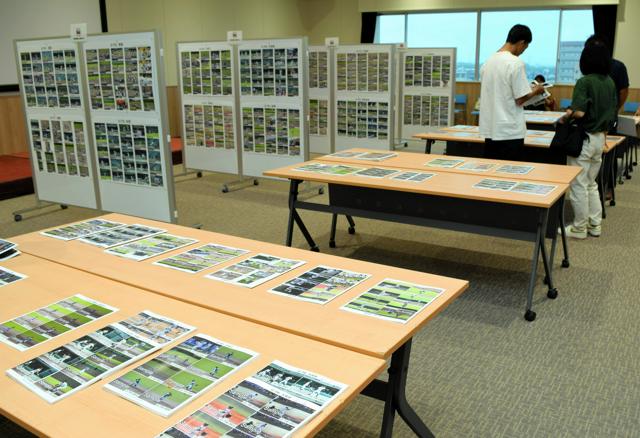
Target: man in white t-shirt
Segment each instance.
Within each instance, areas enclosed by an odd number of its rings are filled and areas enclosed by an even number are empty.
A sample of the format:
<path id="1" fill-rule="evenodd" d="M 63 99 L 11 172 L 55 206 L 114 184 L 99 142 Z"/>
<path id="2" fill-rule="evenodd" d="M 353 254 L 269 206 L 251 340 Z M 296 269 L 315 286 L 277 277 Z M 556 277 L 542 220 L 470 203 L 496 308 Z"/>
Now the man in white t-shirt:
<path id="1" fill-rule="evenodd" d="M 531 30 L 526 26 L 518 24 L 510 29 L 506 43 L 496 52 L 489 57 L 482 67 L 480 73 L 481 84 L 480 119 L 479 123 L 480 135 L 485 138 L 485 157 L 509 160 L 520 161 L 526 132 L 526 127 L 523 104 L 533 96 L 544 92 L 543 85 L 538 85 L 532 88 L 526 76 L 525 64 L 519 57 L 527 48 L 532 39 Z"/>

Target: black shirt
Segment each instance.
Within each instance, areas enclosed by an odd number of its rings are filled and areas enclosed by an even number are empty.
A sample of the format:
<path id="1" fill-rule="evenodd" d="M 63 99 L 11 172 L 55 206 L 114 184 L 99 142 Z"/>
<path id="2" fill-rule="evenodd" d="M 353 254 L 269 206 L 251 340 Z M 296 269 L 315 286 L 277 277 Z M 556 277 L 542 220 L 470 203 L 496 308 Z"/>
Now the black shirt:
<path id="1" fill-rule="evenodd" d="M 629 79 L 626 67 L 624 63 L 615 59 L 612 59 L 611 64 L 610 76 L 613 80 L 616 88 L 616 104 L 619 97 L 619 93 L 621 89 L 629 88 Z"/>

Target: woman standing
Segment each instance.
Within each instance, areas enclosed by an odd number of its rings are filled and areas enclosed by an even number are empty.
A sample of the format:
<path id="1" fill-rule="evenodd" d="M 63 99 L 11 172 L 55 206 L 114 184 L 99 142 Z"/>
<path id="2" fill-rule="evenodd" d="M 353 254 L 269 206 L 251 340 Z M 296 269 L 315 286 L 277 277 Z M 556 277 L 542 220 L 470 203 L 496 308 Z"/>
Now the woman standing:
<path id="1" fill-rule="evenodd" d="M 570 185 L 569 197 L 574 213 L 573 223 L 565 228 L 567 236 L 583 240 L 589 235 L 596 237 L 601 235 L 602 210 L 596 180 L 602 161 L 602 155 L 606 133 L 613 125 L 616 115 L 616 89 L 613 81 L 608 75 L 610 69 L 611 59 L 608 49 L 597 39 L 591 37 L 580 56 L 580 70 L 584 76 L 577 81 L 573 91 L 572 102 L 561 120 L 562 123 L 569 118 L 580 119 L 587 134 L 582 146 L 581 154 L 577 157 L 567 156 L 567 164 L 581 167 L 582 171 Z"/>

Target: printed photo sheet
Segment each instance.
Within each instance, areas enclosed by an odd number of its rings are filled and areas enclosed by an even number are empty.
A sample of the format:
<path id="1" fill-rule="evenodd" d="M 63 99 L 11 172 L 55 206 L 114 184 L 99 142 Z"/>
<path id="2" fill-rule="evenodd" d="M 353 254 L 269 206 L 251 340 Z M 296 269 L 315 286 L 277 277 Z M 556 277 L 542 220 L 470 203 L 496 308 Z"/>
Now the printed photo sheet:
<path id="1" fill-rule="evenodd" d="M 424 285 L 415 284 L 391 279 L 386 279 L 343 306 L 341 309 L 360 314 L 396 322 L 406 323 L 438 297 L 445 289 Z"/>
<path id="2" fill-rule="evenodd" d="M 305 261 L 287 259 L 265 254 L 258 254 L 240 262 L 206 275 L 207 278 L 250 288 L 252 288 L 279 276 L 306 263 Z"/>
<path id="3" fill-rule="evenodd" d="M 99 380 L 157 350 L 162 345 L 189 333 L 196 328 L 168 318 L 145 311 L 129 319 L 111 324 L 26 362 L 6 371 L 7 375 L 23 385 L 47 401 L 53 403 L 87 387 Z"/>
<path id="4" fill-rule="evenodd" d="M 377 178 L 384 178 L 388 176 L 393 175 L 400 171 L 389 169 L 372 167 L 355 172 L 355 175 L 366 177 Z"/>
<path id="5" fill-rule="evenodd" d="M 405 171 L 397 175 L 392 176 L 391 179 L 398 180 L 413 182 L 422 182 L 427 180 L 431 178 L 437 174 L 432 173 L 428 173 L 408 171 Z"/>
<path id="6" fill-rule="evenodd" d="M 0 326 L 0 341 L 18 350 L 23 351 L 55 337 L 101 318 L 118 310 L 116 308 L 79 294 L 72 296 L 4 322 Z"/>
<path id="7" fill-rule="evenodd" d="M 205 436 L 209 437 L 226 436 L 247 438 L 260 437 L 287 437 L 291 436 L 338 397 L 348 386 L 305 370 L 299 369 L 278 361 L 274 361 L 255 375 L 243 381 L 162 433 L 157 437 L 166 438 L 188 438 L 196 436 Z"/>
<path id="8" fill-rule="evenodd" d="M 478 126 L 468 125 L 455 125 L 444 129 L 448 130 L 457 131 L 458 131 L 479 132 L 479 128 Z"/>
<path id="9" fill-rule="evenodd" d="M 0 287 L 4 286 L 11 283 L 27 278 L 27 276 L 8 269 L 0 266 Z"/>
<path id="10" fill-rule="evenodd" d="M 291 297 L 301 300 L 324 304 L 328 302 L 369 278 L 371 274 L 358 273 L 325 266 L 319 266 L 310 270 L 271 289 L 270 292 Z"/>
<path id="11" fill-rule="evenodd" d="M 241 249 L 210 243 L 190 250 L 153 263 L 154 264 L 190 273 L 197 273 L 240 256 L 248 253 L 248 250 Z"/>
<path id="12" fill-rule="evenodd" d="M 104 248 L 108 248 L 127 243 L 140 239 L 165 232 L 167 230 L 136 224 L 133 224 L 109 230 L 105 230 L 80 238 L 80 241 Z"/>
<path id="13" fill-rule="evenodd" d="M 336 152 L 329 155 L 327 155 L 331 157 L 346 158 L 353 158 L 358 157 L 365 154 L 365 152 L 349 151 L 342 151 L 340 152 Z"/>
<path id="14" fill-rule="evenodd" d="M 125 225 L 126 224 L 100 219 L 93 219 L 44 231 L 40 234 L 50 237 L 57 238 L 63 240 L 71 240 L 87 236 L 88 235 L 102 231 L 114 229 Z"/>
<path id="15" fill-rule="evenodd" d="M 486 172 L 494 168 L 497 165 L 493 163 L 475 162 L 467 162 L 457 168 L 461 170 L 466 170 L 480 172 Z"/>
<path id="16" fill-rule="evenodd" d="M 517 183 L 514 181 L 509 181 L 486 178 L 473 185 L 474 188 L 505 191 L 510 191 Z"/>
<path id="17" fill-rule="evenodd" d="M 158 234 L 105 250 L 105 252 L 111 254 L 126 258 L 132 259 L 138 261 L 145 260 L 156 256 L 197 242 L 197 239 L 188 238 L 165 233 Z"/>
<path id="18" fill-rule="evenodd" d="M 535 168 L 533 166 L 517 165 L 503 165 L 496 169 L 496 173 L 520 174 L 527 174 Z"/>
<path id="19" fill-rule="evenodd" d="M 362 168 L 345 165 L 336 165 L 316 163 L 311 163 L 292 169 L 297 171 L 312 172 L 338 176 L 348 175 L 365 169 Z"/>
<path id="20" fill-rule="evenodd" d="M 398 156 L 397 155 L 396 153 L 386 153 L 372 152 L 370 153 L 364 153 L 360 155 L 358 155 L 352 158 L 354 158 L 360 160 L 381 161 L 394 157 Z"/>
<path id="21" fill-rule="evenodd" d="M 229 344 L 200 333 L 146 362 L 108 384 L 104 388 L 157 414 L 167 417 L 229 375 L 257 356 L 255 352 Z"/>
<path id="22" fill-rule="evenodd" d="M 425 163 L 426 166 L 431 167 L 449 168 L 453 168 L 464 162 L 466 160 L 457 159 L 453 159 L 437 158 Z"/>
<path id="23" fill-rule="evenodd" d="M 19 252 L 17 249 L 17 244 L 6 240 L 0 239 L 0 261 L 7 260 L 16 256 Z"/>
<path id="24" fill-rule="evenodd" d="M 527 137 L 526 142 L 526 143 L 530 144 L 549 145 L 551 144 L 552 138 L 550 137 L 545 137 L 536 136 L 532 137 Z"/>
<path id="25" fill-rule="evenodd" d="M 555 185 L 537 184 L 526 182 L 520 182 L 512 188 L 511 192 L 523 193 L 536 195 L 545 196 L 552 192 L 557 186 Z"/>

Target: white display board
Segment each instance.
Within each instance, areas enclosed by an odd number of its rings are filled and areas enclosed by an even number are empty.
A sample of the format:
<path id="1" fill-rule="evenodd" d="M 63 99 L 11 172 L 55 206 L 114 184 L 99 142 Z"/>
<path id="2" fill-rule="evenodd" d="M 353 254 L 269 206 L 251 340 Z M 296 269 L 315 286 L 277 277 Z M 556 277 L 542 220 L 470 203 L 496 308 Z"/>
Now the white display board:
<path id="1" fill-rule="evenodd" d="M 57 38 L 53 39 L 15 41 L 16 59 L 30 147 L 33 178 L 36 195 L 39 200 L 90 208 L 98 208 L 94 173 L 91 165 L 92 153 L 89 147 L 83 97 L 83 83 L 80 77 L 79 45 L 68 38 Z"/>
<path id="2" fill-rule="evenodd" d="M 454 120 L 455 98 L 455 80 L 456 48 L 416 48 L 414 49 L 402 49 L 399 58 L 399 72 L 398 123 L 399 137 L 404 140 L 411 140 L 413 135 L 437 130 L 443 127 L 452 125 Z"/>
<path id="3" fill-rule="evenodd" d="M 242 173 L 247 176 L 262 177 L 264 171 L 305 161 L 309 159 L 308 140 L 308 122 L 305 116 L 308 112 L 307 46 L 306 38 L 292 38 L 271 40 L 249 40 L 239 42 L 240 119 L 242 136 Z"/>
<path id="4" fill-rule="evenodd" d="M 237 53 L 235 46 L 225 42 L 192 42 L 177 44 L 179 71 L 179 81 L 183 126 L 182 136 L 186 168 L 190 169 L 216 171 L 235 174 L 239 172 L 237 155 L 238 137 L 235 92 L 236 59 Z"/>
<path id="5" fill-rule="evenodd" d="M 309 103 L 309 143 L 311 152 L 316 153 L 328 154 L 332 152 L 333 122 L 332 88 L 333 82 L 333 58 L 332 54 L 333 48 L 326 46 L 310 46 L 308 52 Z"/>
<path id="6" fill-rule="evenodd" d="M 384 45 L 362 44 L 364 45 L 339 46 L 334 50 L 335 68 L 334 80 L 335 98 L 335 151 L 358 147 L 387 150 L 392 148 L 394 135 L 393 110 L 395 89 L 394 47 L 393 45 Z"/>
<path id="7" fill-rule="evenodd" d="M 95 147 L 101 206 L 103 210 L 124 213 L 173 223 L 177 217 L 174 194 L 171 156 L 169 143 L 161 41 L 156 32 L 125 33 L 89 36 L 83 45 L 91 124 L 91 133 Z"/>

